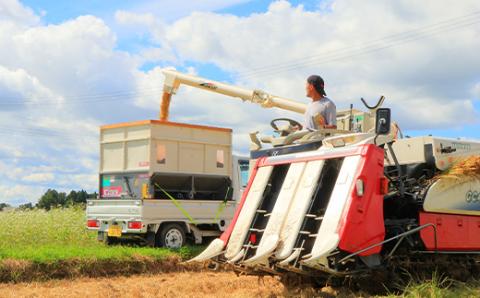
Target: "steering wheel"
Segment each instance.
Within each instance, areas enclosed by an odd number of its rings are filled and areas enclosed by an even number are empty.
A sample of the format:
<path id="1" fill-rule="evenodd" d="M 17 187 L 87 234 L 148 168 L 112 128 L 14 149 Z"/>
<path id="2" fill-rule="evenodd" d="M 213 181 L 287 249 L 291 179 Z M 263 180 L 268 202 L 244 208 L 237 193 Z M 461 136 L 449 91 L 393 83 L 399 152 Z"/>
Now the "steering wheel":
<path id="1" fill-rule="evenodd" d="M 270 124 L 273 129 L 277 131 L 279 130 L 277 125 L 276 122 L 280 121 L 284 121 L 288 122 L 291 126 L 297 126 L 299 131 L 303 129 L 303 126 L 297 121 L 292 119 L 286 118 L 276 118 L 271 121 Z"/>

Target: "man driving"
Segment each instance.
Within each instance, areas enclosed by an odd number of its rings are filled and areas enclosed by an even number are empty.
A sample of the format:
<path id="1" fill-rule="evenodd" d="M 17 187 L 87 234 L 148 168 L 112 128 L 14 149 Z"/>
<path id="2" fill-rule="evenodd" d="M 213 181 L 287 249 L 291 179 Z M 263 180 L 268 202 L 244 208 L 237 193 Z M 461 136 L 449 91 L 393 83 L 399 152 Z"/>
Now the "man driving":
<path id="1" fill-rule="evenodd" d="M 311 101 L 307 106 L 304 116 L 305 117 L 304 124 L 304 129 L 315 130 L 322 128 L 336 128 L 336 107 L 332 100 L 327 97 L 324 88 L 324 81 L 319 75 L 312 75 L 308 77 L 306 84 L 306 96 L 312 99 Z"/>

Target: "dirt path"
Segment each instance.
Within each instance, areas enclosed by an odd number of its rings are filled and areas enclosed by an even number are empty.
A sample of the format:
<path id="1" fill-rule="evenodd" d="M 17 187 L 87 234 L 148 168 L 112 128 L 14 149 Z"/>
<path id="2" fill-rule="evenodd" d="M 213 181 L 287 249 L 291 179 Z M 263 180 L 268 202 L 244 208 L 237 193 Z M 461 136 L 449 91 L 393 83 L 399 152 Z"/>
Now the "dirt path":
<path id="1" fill-rule="evenodd" d="M 167 273 L 148 276 L 119 277 L 111 278 L 84 278 L 73 280 L 57 280 L 53 281 L 13 284 L 0 284 L 0 297 L 101 297 L 230 297 L 284 297 L 284 286 L 274 278 L 268 277 L 261 279 L 250 276 L 242 276 L 238 277 L 232 272 L 187 272 L 185 273 Z"/>

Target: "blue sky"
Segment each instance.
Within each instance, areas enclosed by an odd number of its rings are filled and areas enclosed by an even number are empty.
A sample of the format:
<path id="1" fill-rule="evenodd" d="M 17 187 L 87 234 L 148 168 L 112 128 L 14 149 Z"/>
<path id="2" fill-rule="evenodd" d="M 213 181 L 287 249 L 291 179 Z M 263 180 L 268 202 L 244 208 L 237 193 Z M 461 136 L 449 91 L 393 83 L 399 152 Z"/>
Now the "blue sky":
<path id="1" fill-rule="evenodd" d="M 52 0 L 48 1 L 23 0 L 23 4 L 33 9 L 39 15 L 45 14 L 43 19 L 46 23 L 57 24 L 84 14 L 90 14 L 107 19 L 112 18 L 116 10 L 134 10 L 138 12 L 146 12 L 139 3 L 146 1 L 128 0 L 119 1 L 117 0 L 108 0 L 61 2 Z M 270 0 L 246 0 L 242 1 L 236 1 L 239 3 L 227 4 L 232 1 L 225 1 L 226 5 L 221 5 L 217 8 L 209 9 L 208 1 L 197 1 L 199 4 L 193 6 L 197 7 L 196 11 L 212 11 L 240 16 L 248 16 L 254 13 L 261 13 L 266 11 L 272 1 Z M 303 1 L 295 0 L 289 2 L 294 6 L 303 5 L 306 10 L 316 10 L 320 5 L 319 1 Z M 165 19 L 169 21 L 173 21 L 192 12 L 190 9 L 183 9 Z M 160 8 L 163 1 L 157 1 Z"/>
<path id="2" fill-rule="evenodd" d="M 36 14 L 43 15 L 43 21 L 47 24 L 58 24 L 70 19 L 76 18 L 80 15 L 91 14 L 103 18 L 111 18 L 116 9 L 127 9 L 130 7 L 134 6 L 136 1 L 117 1 L 113 0 L 95 1 L 85 0 L 87 1 L 56 1 L 52 0 L 48 1 L 34 1 L 21 1 L 24 5 L 33 9 Z"/>
<path id="3" fill-rule="evenodd" d="M 449 7 L 435 1 L 425 1 L 412 6 L 409 0 L 390 2 L 374 0 L 357 1 L 349 0 L 302 1 L 298 0 L 244 0 L 78 1 L 68 2 L 3 0 L 0 5 L 0 200 L 15 204 L 37 200 L 49 187 L 64 191 L 83 189 L 94 192 L 97 188 L 98 154 L 98 125 L 156 118 L 163 79 L 160 68 L 167 67 L 250 88 L 257 88 L 306 103 L 303 80 L 313 72 L 325 78 L 327 92 L 341 110 L 353 103 L 359 109 L 361 96 L 372 102 L 381 95 L 387 96 L 386 106 L 392 107 L 394 117 L 406 135 L 429 135 L 480 139 L 478 128 L 480 111 L 480 60 L 477 53 L 480 43 L 480 6 L 476 0 L 466 0 Z M 248 152 L 248 133 L 256 129 L 270 135 L 269 123 L 272 118 L 288 116 L 301 121 L 303 116 L 276 110 L 265 110 L 255 106 L 184 87 L 173 100 L 171 114 L 174 121 L 230 127 L 234 129 L 234 150 L 240 153 Z"/>

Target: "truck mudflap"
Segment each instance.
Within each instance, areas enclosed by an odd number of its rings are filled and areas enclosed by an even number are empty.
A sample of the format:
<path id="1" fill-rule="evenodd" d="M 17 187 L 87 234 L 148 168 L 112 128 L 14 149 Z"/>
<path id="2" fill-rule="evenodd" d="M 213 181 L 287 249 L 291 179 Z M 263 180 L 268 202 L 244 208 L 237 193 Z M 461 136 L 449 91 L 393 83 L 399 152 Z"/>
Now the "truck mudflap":
<path id="1" fill-rule="evenodd" d="M 207 248 L 208 254 L 202 254 L 200 259 L 204 260 L 215 255 L 228 262 L 252 268 L 270 270 L 275 266 L 299 271 L 304 266 L 313 268 L 328 267 L 327 257 L 340 250 L 351 254 L 382 241 L 385 235 L 383 219 L 383 195 L 381 191 L 383 176 L 383 150 L 373 145 L 361 145 L 336 149 L 322 149 L 318 151 L 267 158 L 258 164 L 258 171 L 250 182 L 251 187 L 245 194 L 244 202 L 238 207 L 231 234 L 220 240 L 227 246 L 220 248 L 220 242 L 215 241 Z M 379 253 L 382 246 L 377 246 L 358 255 L 365 256 Z"/>

